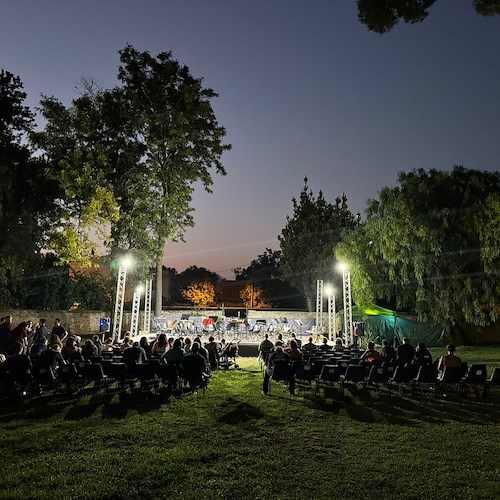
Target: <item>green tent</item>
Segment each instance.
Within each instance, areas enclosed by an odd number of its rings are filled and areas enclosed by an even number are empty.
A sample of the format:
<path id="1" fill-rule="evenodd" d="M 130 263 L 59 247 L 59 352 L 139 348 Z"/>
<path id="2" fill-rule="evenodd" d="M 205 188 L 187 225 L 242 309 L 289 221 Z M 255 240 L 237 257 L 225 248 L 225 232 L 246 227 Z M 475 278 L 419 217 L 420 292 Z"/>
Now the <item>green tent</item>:
<path id="1" fill-rule="evenodd" d="M 404 337 L 408 337 L 413 345 L 422 342 L 428 347 L 439 347 L 443 345 L 443 340 L 444 329 L 442 326 L 411 320 L 397 315 L 397 312 L 374 305 L 362 309 L 356 305 L 352 309 L 352 314 L 353 322 L 364 322 L 365 335 L 372 339 L 377 343 L 381 344 L 384 338 L 392 342 L 395 337 L 400 343 Z M 343 312 L 340 312 L 341 316 L 343 320 Z"/>

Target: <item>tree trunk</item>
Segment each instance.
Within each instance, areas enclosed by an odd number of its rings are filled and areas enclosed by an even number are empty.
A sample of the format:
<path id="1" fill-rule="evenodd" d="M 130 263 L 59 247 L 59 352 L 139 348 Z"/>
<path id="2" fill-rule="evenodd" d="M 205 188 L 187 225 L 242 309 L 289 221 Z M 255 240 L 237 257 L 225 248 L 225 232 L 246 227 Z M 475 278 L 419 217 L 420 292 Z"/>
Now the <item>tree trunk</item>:
<path id="1" fill-rule="evenodd" d="M 163 281 L 163 254 L 158 259 L 156 265 L 156 284 L 155 291 L 156 289 L 155 298 L 155 316 L 161 316 L 162 312 L 162 299 L 163 289 L 162 285 Z"/>

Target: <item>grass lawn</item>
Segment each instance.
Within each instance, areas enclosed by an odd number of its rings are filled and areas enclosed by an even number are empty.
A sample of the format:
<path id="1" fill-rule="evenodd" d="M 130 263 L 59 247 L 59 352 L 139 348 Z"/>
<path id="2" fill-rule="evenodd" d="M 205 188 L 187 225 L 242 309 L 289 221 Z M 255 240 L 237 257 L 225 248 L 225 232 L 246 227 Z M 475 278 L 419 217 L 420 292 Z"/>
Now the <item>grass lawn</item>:
<path id="1" fill-rule="evenodd" d="M 205 397 L 200 393 L 176 397 L 137 393 L 122 395 L 89 390 L 83 397 L 73 398 L 49 394 L 22 401 L 0 401 L 0 498 L 180 498 L 184 499 L 239 498 L 298 498 L 463 499 L 500 498 L 500 390 L 486 400 L 472 400 L 454 395 L 442 399 L 390 396 L 354 389 L 341 398 L 337 391 L 327 398 L 304 391 L 291 398 L 282 384 L 273 384 L 271 397 L 261 395 L 262 375 L 255 359 L 239 358 L 241 370 L 214 373 Z M 461 348 L 456 353 L 468 362 L 486 362 L 489 369 L 500 364 L 500 348 Z"/>

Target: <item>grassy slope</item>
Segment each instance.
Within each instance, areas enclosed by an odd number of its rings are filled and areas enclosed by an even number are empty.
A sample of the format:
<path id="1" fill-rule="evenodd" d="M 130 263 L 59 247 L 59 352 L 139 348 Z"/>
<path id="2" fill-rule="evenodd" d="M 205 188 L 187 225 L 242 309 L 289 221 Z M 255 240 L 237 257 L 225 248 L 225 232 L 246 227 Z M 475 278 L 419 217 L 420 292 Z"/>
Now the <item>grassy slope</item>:
<path id="1" fill-rule="evenodd" d="M 343 400 L 337 393 L 332 400 L 305 393 L 291 399 L 282 385 L 274 384 L 271 397 L 260 395 L 262 376 L 254 359 L 241 360 L 244 370 L 215 373 L 205 398 L 201 393 L 181 398 L 135 394 L 122 397 L 97 392 L 75 400 L 48 396 L 15 404 L 0 401 L 0 467 L 4 472 L 0 478 L 0 498 L 178 498 L 416 498 L 500 498 L 500 408 L 498 395 L 485 402 L 456 398 L 445 400 L 414 400 L 407 398 L 380 396 L 364 391 L 348 392 Z M 466 361 L 487 361 L 492 366 L 500 361 L 500 349 L 474 348 L 471 359 L 465 351 L 459 352 Z"/>

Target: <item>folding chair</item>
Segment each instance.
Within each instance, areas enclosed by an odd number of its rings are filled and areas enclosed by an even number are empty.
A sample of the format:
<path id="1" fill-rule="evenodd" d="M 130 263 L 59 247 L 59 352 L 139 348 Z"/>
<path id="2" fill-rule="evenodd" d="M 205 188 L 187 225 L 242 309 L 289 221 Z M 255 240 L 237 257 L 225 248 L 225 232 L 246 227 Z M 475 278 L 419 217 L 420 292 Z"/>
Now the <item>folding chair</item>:
<path id="1" fill-rule="evenodd" d="M 487 369 L 485 364 L 472 364 L 466 375 L 463 378 L 461 382 L 461 391 L 462 395 L 465 395 L 468 389 L 473 389 L 476 396 L 480 395 L 479 394 L 479 387 L 482 386 L 483 388 L 483 396 L 486 397 L 487 393 Z"/>
<path id="2" fill-rule="evenodd" d="M 36 383 L 37 383 L 40 390 L 45 389 L 56 389 L 56 376 L 51 366 L 46 367 L 35 367 L 33 371 L 33 376 Z"/>
<path id="3" fill-rule="evenodd" d="M 422 388 L 425 387 L 434 391 L 434 396 L 436 393 L 437 380 L 438 372 L 436 366 L 432 364 L 428 365 L 423 365 L 419 367 L 417 374 L 413 379 L 412 384 L 412 396 L 418 394 L 420 397 L 422 394 Z"/>
<path id="4" fill-rule="evenodd" d="M 389 379 L 389 375 L 387 369 L 380 365 L 373 365 L 370 369 L 369 373 L 365 380 L 366 384 L 369 388 L 375 388 L 376 392 L 380 392 L 382 386 L 386 386 Z"/>
<path id="5" fill-rule="evenodd" d="M 365 388 L 366 384 L 365 379 L 367 375 L 366 367 L 362 365 L 355 365 L 349 364 L 344 374 L 340 376 L 340 388 L 342 396 L 344 396 L 346 384 L 351 384 L 356 387 L 361 383 Z"/>
<path id="6" fill-rule="evenodd" d="M 500 386 L 500 367 L 495 367 L 492 374 L 488 380 L 487 379 L 486 390 L 488 394 L 491 393 L 491 387 L 494 386 Z"/>
<path id="7" fill-rule="evenodd" d="M 336 383 L 339 383 L 341 374 L 341 371 L 337 365 L 323 365 L 322 370 L 317 382 L 317 394 L 319 394 L 321 386 L 324 389 L 325 397 L 327 396 L 326 391 L 327 388 L 333 388 Z"/>
<path id="8" fill-rule="evenodd" d="M 93 383 L 94 387 L 100 387 L 107 379 L 107 374 L 106 376 L 101 365 L 101 364 L 88 364 L 84 365 L 82 373 L 84 386 L 90 383 Z"/>
<path id="9" fill-rule="evenodd" d="M 135 377 L 139 380 L 140 384 L 140 390 L 143 391 L 148 392 L 153 389 L 154 390 L 158 387 L 157 370 L 157 364 L 153 363 L 144 363 L 142 364 L 136 364 L 134 368 L 134 373 Z"/>
<path id="10" fill-rule="evenodd" d="M 462 381 L 464 374 L 463 367 L 452 367 L 446 366 L 443 372 L 439 378 L 438 376 L 438 384 L 440 388 L 446 391 L 456 385 L 461 393 L 461 387 Z"/>
<path id="11" fill-rule="evenodd" d="M 281 382 L 286 384 L 289 388 L 291 393 L 293 393 L 293 389 L 294 388 L 290 389 L 290 381 L 292 376 L 291 365 L 288 361 L 280 361 L 275 363 L 272 369 L 269 381 L 268 394 L 271 394 L 271 387 L 272 381 Z"/>
<path id="12" fill-rule="evenodd" d="M 296 365 L 297 367 L 295 374 L 295 381 L 297 386 L 307 388 L 312 388 L 312 383 L 316 378 L 315 372 L 313 367 L 310 363 L 304 362 L 300 362 Z"/>
<path id="13" fill-rule="evenodd" d="M 394 371 L 393 375 L 389 378 L 388 385 L 389 390 L 392 385 L 396 385 L 399 394 L 402 395 L 403 393 L 403 388 L 407 386 L 411 383 L 412 379 L 412 371 L 411 367 L 407 366 L 397 366 Z"/>

